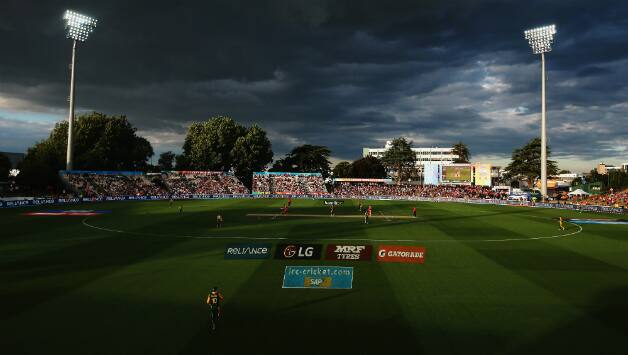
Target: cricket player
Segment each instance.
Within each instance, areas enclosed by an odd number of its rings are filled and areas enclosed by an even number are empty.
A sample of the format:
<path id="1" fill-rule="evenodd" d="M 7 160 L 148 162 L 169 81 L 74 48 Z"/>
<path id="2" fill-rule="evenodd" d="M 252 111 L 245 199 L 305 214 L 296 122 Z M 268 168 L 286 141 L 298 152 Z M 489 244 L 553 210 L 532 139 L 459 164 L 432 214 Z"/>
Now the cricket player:
<path id="1" fill-rule="evenodd" d="M 216 330 L 216 322 L 220 319 L 221 313 L 221 303 L 224 299 L 223 295 L 219 292 L 217 287 L 215 285 L 211 291 L 207 298 L 206 302 L 210 308 L 210 318 L 212 330 Z"/>
<path id="2" fill-rule="evenodd" d="M 564 224 L 564 220 L 562 216 L 560 216 L 559 219 L 559 226 L 560 230 L 564 231 L 565 229 Z"/>
<path id="3" fill-rule="evenodd" d="M 414 218 L 418 217 L 417 216 L 417 211 L 416 207 L 413 207 L 412 212 Z"/>
<path id="4" fill-rule="evenodd" d="M 217 228 L 221 228 L 223 224 L 223 218 L 221 214 L 217 214 L 216 221 L 216 226 Z"/>

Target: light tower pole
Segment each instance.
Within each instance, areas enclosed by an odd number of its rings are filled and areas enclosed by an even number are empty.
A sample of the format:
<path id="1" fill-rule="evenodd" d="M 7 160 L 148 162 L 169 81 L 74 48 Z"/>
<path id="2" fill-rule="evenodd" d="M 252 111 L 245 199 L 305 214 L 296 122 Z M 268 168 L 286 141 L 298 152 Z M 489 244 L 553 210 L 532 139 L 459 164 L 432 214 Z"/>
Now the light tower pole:
<path id="1" fill-rule="evenodd" d="M 67 10 L 64 15 L 64 20 L 66 20 L 67 37 L 71 39 L 73 43 L 72 48 L 72 59 L 70 68 L 71 72 L 69 103 L 68 130 L 68 136 L 66 158 L 66 170 L 73 170 L 73 131 L 74 109 L 75 85 L 75 65 L 77 42 L 85 42 L 87 38 L 96 26 L 97 20 L 93 18 L 80 14 L 70 10 Z"/>
<path id="2" fill-rule="evenodd" d="M 547 146 L 546 123 L 546 84 L 545 61 L 545 53 L 550 52 L 556 30 L 555 25 L 550 25 L 527 30 L 524 33 L 525 39 L 528 40 L 534 54 L 541 54 L 541 80 L 542 84 L 541 95 L 541 192 L 544 202 L 547 196 Z"/>

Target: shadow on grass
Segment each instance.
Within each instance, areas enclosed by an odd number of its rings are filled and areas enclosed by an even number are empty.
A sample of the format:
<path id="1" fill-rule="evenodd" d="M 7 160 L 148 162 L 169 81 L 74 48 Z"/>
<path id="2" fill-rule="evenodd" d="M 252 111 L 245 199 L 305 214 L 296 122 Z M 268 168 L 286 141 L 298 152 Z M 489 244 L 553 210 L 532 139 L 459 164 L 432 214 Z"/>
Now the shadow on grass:
<path id="1" fill-rule="evenodd" d="M 599 293 L 582 309 L 586 311 L 586 315 L 561 325 L 550 332 L 514 350 L 513 354 L 557 354 L 561 353 L 578 354 L 628 354 L 628 302 L 628 285 Z"/>
<path id="2" fill-rule="evenodd" d="M 584 318 L 596 321 L 606 327 L 620 329 L 625 333 L 628 328 L 628 309 L 625 301 L 628 297 L 628 288 L 620 288 L 608 293 L 604 290 L 613 287 L 622 282 L 628 284 L 628 271 L 620 267 L 586 255 L 562 248 L 557 244 L 540 241 L 535 241 L 528 243 L 496 244 L 472 243 L 466 245 L 493 262 L 555 295 L 585 314 Z M 590 333 L 574 333 L 572 337 L 590 337 Z M 514 233 L 509 230 L 503 229 L 504 233 Z M 495 225 L 491 225 L 493 229 L 502 229 Z M 601 295 L 606 295 L 607 299 L 603 299 Z"/>
<path id="3" fill-rule="evenodd" d="M 373 262 L 332 262 L 320 260 L 287 261 L 270 259 L 263 262 L 224 306 L 224 318 L 213 333 L 208 326 L 200 330 L 188 344 L 182 353 L 204 354 L 210 351 L 225 353 L 317 354 L 326 353 L 365 354 L 377 351 L 389 351 L 394 344 L 401 344 L 413 354 L 422 354 L 416 334 L 398 302 L 387 277 L 380 264 Z M 289 289 L 282 289 L 283 273 L 286 265 L 331 265 L 354 266 L 353 290 Z M 306 230 L 323 226 L 320 236 L 336 235 L 334 231 L 339 228 L 337 223 L 306 226 Z M 362 235 L 362 231 L 348 225 L 339 229 L 350 228 L 354 237 Z M 301 234 L 301 226 L 294 226 L 293 234 Z"/>
<path id="4" fill-rule="evenodd" d="M 146 240 L 131 238 L 126 239 L 112 238 L 105 238 L 85 242 L 21 260 L 0 263 L 2 282 L 2 289 L 0 293 L 0 303 L 4 305 L 0 309 L 0 319 L 10 317 L 37 305 L 69 292 L 97 279 L 104 277 L 120 269 L 168 249 L 184 241 L 175 239 Z"/>

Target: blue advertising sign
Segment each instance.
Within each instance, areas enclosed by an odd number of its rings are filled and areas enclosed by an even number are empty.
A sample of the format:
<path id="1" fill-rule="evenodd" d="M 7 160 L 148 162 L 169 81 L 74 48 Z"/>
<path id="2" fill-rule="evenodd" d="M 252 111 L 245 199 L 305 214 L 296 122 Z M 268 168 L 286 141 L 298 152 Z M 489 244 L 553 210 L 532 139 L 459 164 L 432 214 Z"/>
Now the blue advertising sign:
<path id="1" fill-rule="evenodd" d="M 323 266 L 285 266 L 284 276 L 282 288 L 300 288 L 323 289 L 352 289 L 353 275 L 353 267 Z"/>
<path id="2" fill-rule="evenodd" d="M 271 253 L 272 243 L 231 243 L 226 245 L 225 250 L 225 259 L 266 259 L 270 257 Z"/>

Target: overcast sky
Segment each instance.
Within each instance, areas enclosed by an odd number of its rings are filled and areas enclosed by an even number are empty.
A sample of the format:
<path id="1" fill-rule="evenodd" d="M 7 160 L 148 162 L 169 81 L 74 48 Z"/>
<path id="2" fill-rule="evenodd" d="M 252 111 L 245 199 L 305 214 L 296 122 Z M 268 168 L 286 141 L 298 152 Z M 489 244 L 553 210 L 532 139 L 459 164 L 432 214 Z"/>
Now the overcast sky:
<path id="1" fill-rule="evenodd" d="M 389 139 L 405 135 L 417 146 L 449 146 L 460 139 L 470 147 L 472 160 L 506 164 L 513 149 L 540 134 L 540 58 L 531 53 L 522 30 L 555 22 L 558 31 L 553 51 L 547 56 L 549 144 L 560 168 L 586 172 L 600 161 L 619 164 L 628 161 L 628 1 L 483 1 L 430 1 L 250 0 L 208 0 L 192 6 L 190 1 L 57 1 L 1 0 L 0 11 L 0 151 L 22 152 L 48 135 L 53 123 L 67 118 L 71 42 L 65 38 L 62 15 L 66 7 L 99 18 L 98 26 L 87 42 L 78 48 L 76 110 L 126 115 L 159 153 L 166 150 L 179 151 L 189 123 L 225 114 L 244 124 L 257 123 L 269 133 L 277 159 L 296 145 L 305 143 L 330 146 L 335 161 L 357 159 L 365 147 L 380 147 Z"/>

